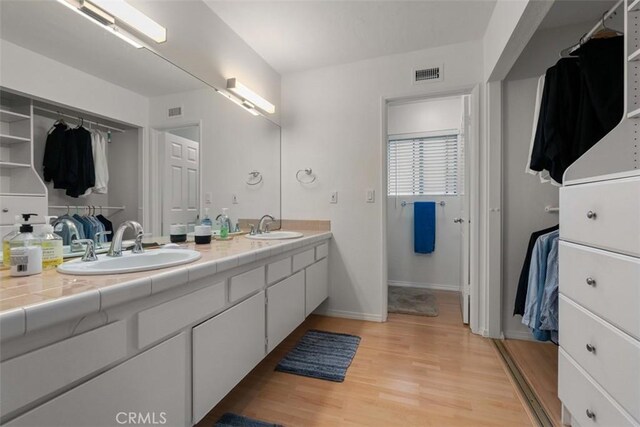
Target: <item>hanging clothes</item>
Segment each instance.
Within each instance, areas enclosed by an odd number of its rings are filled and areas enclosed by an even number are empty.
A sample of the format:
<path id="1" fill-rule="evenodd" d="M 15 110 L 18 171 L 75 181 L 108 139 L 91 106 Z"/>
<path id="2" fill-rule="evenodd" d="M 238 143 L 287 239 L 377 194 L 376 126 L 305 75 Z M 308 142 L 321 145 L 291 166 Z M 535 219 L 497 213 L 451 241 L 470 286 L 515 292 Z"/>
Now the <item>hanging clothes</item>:
<path id="1" fill-rule="evenodd" d="M 557 183 L 562 183 L 563 174 L 569 166 L 615 127 L 621 121 L 623 108 L 624 85 L 623 36 L 604 39 L 592 39 L 576 50 L 577 57 L 562 58 L 552 67 L 547 70 L 544 80 L 544 86 L 538 111 L 533 145 L 530 149 L 529 170 L 546 174 Z"/>
<path id="2" fill-rule="evenodd" d="M 559 229 L 558 225 L 549 228 L 537 231 L 531 234 L 527 248 L 527 250 L 519 278 L 517 291 L 515 301 L 513 315 L 519 315 L 523 316 L 525 312 L 526 300 L 528 288 L 531 260 L 534 247 L 539 237 Z"/>
<path id="3" fill-rule="evenodd" d="M 59 183 L 62 178 L 61 172 L 66 169 L 66 159 L 65 152 L 66 134 L 68 127 L 63 121 L 56 121 L 48 133 L 45 146 L 43 162 L 43 177 L 45 182 L 50 182 Z"/>
<path id="4" fill-rule="evenodd" d="M 91 133 L 81 126 L 70 130 L 69 139 L 72 144 L 71 150 L 76 152 L 77 177 L 75 182 L 71 182 L 66 191 L 66 194 L 71 197 L 78 197 L 86 192 L 87 189 L 92 188 L 95 184 L 95 171 L 91 141 Z"/>
<path id="5" fill-rule="evenodd" d="M 106 148 L 107 143 L 105 138 L 101 132 L 95 131 L 92 136 L 92 144 L 94 161 L 95 171 L 95 185 L 92 191 L 99 194 L 107 194 L 108 190 L 109 175 Z"/>
<path id="6" fill-rule="evenodd" d="M 111 233 L 105 236 L 105 241 L 107 242 L 111 242 L 113 237 L 113 233 L 114 231 L 112 222 L 105 217 L 101 214 L 100 214 L 96 216 L 96 219 L 102 223 L 105 230 L 106 231 Z"/>

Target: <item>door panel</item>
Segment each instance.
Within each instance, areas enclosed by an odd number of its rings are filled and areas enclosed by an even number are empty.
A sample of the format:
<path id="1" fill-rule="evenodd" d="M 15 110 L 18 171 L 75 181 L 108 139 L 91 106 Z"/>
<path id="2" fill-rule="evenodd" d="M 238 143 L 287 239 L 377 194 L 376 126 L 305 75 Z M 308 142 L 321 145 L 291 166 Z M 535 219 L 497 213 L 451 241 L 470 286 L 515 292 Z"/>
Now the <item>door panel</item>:
<path id="1" fill-rule="evenodd" d="M 470 175 L 468 166 L 471 162 L 464 159 L 465 170 L 464 173 L 464 194 L 462 195 L 461 206 L 459 217 L 461 219 L 460 226 L 461 252 L 460 261 L 460 299 L 463 323 L 469 324 L 470 278 L 470 224 L 469 217 L 470 195 Z M 463 109 L 463 122 L 461 127 L 462 131 L 461 139 L 462 151 L 465 156 L 469 151 L 469 146 L 473 141 L 473 136 L 471 114 L 471 95 L 466 95 L 462 97 Z"/>

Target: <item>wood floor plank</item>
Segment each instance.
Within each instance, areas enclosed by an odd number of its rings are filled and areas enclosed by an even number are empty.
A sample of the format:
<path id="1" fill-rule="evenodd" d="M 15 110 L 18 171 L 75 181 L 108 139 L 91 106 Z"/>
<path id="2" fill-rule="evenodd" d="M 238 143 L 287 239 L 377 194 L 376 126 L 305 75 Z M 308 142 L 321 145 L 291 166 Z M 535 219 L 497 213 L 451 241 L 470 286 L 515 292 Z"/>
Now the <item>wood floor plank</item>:
<path id="1" fill-rule="evenodd" d="M 436 291 L 440 316 L 430 317 L 390 314 L 388 322 L 380 323 L 324 317 L 312 315 L 270 354 L 199 423 L 199 427 L 211 427 L 224 412 L 231 412 L 289 426 L 531 426 L 532 422 L 507 374 L 491 340 L 474 335 L 462 324 L 457 292 Z M 275 365 L 297 342 L 307 330 L 312 328 L 357 335 L 363 339 L 343 384 L 273 371 Z"/>

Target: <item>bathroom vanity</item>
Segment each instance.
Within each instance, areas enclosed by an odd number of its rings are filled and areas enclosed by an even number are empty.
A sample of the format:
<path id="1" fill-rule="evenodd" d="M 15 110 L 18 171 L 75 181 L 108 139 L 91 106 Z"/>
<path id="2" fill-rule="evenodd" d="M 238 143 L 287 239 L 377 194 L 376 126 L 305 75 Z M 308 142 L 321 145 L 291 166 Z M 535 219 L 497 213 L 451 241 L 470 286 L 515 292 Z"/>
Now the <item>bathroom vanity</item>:
<path id="1" fill-rule="evenodd" d="M 51 271 L 27 278 L 10 278 L 2 271 L 3 296 L 0 300 L 1 363 L 0 404 L 2 426 L 108 426 L 131 423 L 151 425 L 189 426 L 198 422 L 250 371 L 328 297 L 328 262 L 331 231 L 303 231 L 304 237 L 293 240 L 254 241 L 243 237 L 194 248 L 202 253 L 201 259 L 191 264 L 154 271 L 106 276 L 70 276 Z"/>

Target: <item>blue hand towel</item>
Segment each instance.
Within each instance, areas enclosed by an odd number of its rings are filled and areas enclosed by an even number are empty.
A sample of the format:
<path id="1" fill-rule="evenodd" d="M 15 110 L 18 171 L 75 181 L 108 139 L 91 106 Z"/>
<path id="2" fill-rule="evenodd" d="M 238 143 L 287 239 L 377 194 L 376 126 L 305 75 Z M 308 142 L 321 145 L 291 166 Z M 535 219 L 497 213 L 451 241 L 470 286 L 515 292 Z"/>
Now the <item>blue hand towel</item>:
<path id="1" fill-rule="evenodd" d="M 427 202 L 414 202 L 414 251 L 417 253 L 427 254 L 433 252 L 435 248 L 435 239 L 436 215 L 435 202 L 431 201 Z"/>

